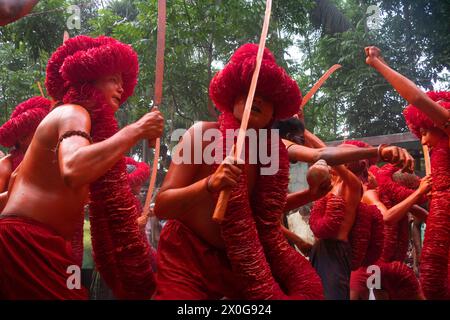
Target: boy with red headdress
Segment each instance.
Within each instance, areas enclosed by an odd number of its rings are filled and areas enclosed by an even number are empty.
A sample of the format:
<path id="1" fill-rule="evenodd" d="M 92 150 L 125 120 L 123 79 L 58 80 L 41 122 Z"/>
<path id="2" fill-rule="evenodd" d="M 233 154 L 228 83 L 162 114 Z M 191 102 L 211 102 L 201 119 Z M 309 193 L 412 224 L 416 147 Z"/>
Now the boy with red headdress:
<path id="1" fill-rule="evenodd" d="M 221 113 L 218 122 L 200 122 L 191 127 L 181 140 L 179 147 L 185 152 L 190 163 L 172 163 L 156 200 L 154 213 L 160 218 L 169 219 L 161 233 L 158 248 L 157 299 L 219 299 L 224 297 L 246 299 L 319 299 L 323 297 L 320 280 L 308 262 L 287 243 L 281 230 L 280 221 L 286 202 L 288 179 L 288 159 L 286 149 L 278 137 L 269 133 L 267 142 L 259 139 L 257 148 L 246 147 L 246 159 L 263 147 L 269 148 L 275 146 L 271 159 L 278 157 L 278 170 L 272 175 L 263 175 L 258 171 L 266 167 L 259 162 L 255 164 L 248 163 L 237 165 L 229 158 L 218 164 L 194 164 L 194 141 L 200 139 L 203 153 L 209 143 L 197 136 L 210 129 L 220 130 L 220 137 L 212 143 L 221 145 L 216 150 L 223 159 L 228 153 L 226 139 L 233 139 L 235 130 L 239 128 L 246 98 L 255 66 L 258 47 L 252 43 L 240 47 L 232 56 L 225 68 L 215 75 L 210 84 L 210 96 Z M 297 113 L 301 100 L 301 96 L 297 83 L 277 64 L 271 52 L 265 48 L 248 127 L 260 133 L 269 128 L 274 120 L 287 118 Z M 232 189 L 224 219 L 220 224 L 213 222 L 212 216 L 219 192 L 225 189 Z"/>
<path id="2" fill-rule="evenodd" d="M 423 145 L 427 145 L 431 152 L 432 195 L 424 243 L 422 251 L 420 273 L 420 280 L 424 294 L 427 299 L 450 299 L 449 274 L 450 226 L 450 137 L 450 95 L 449 91 L 424 93 L 408 79 L 390 68 L 382 58 L 379 48 L 369 46 L 366 50 L 366 63 L 378 70 L 410 104 L 403 112 L 410 131 L 418 137 Z"/>
<path id="3" fill-rule="evenodd" d="M 109 37 L 92 38 L 85 36 L 79 36 L 68 40 L 56 50 L 48 62 L 46 84 L 48 93 L 54 100 L 59 102 L 38 127 L 9 194 L 9 198 L 0 219 L 0 258 L 2 262 L 0 290 L 3 299 L 86 299 L 87 294 L 84 288 L 70 290 L 67 285 L 67 268 L 76 263 L 65 244 L 75 231 L 89 193 L 92 237 L 95 261 L 100 273 L 118 298 L 150 298 L 153 293 L 154 283 L 148 244 L 136 221 L 140 213 L 137 207 L 126 176 L 124 153 L 142 138 L 152 140 L 161 135 L 164 120 L 158 111 L 148 113 L 135 123 L 119 130 L 114 114 L 122 103 L 132 94 L 137 81 L 138 65 L 137 56 L 131 47 Z"/>
<path id="4" fill-rule="evenodd" d="M 49 112 L 51 101 L 42 97 L 33 97 L 17 105 L 11 115 L 9 120 L 0 127 L 0 145 L 10 148 L 9 154 L 4 158 L 0 159 L 0 193 L 6 191 L 8 186 L 9 180 L 12 173 L 18 166 L 21 162 L 30 143 L 35 131 L 39 124 Z"/>

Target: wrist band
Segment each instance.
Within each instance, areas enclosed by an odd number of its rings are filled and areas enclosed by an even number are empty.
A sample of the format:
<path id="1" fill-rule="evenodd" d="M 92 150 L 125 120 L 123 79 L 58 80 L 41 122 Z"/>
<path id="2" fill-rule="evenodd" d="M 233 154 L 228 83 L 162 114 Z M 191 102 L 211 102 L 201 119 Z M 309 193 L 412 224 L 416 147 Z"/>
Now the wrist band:
<path id="1" fill-rule="evenodd" d="M 80 136 L 88 140 L 91 144 L 93 143 L 93 139 L 92 138 L 88 133 L 81 131 L 75 130 L 71 130 L 73 131 L 66 131 L 59 139 L 55 148 L 55 153 L 58 153 L 59 147 L 62 141 L 67 138 L 74 136 Z"/>

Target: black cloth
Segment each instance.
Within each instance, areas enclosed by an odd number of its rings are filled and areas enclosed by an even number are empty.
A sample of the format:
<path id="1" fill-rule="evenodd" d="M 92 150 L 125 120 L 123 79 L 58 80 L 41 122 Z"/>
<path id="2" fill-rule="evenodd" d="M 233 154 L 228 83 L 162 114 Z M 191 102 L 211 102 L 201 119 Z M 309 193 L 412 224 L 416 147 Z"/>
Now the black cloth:
<path id="1" fill-rule="evenodd" d="M 344 241 L 332 239 L 319 239 L 314 245 L 310 254 L 310 261 L 320 277 L 323 285 L 325 298 L 328 300 L 349 300 L 350 296 L 351 255 L 351 247 L 349 243 Z"/>

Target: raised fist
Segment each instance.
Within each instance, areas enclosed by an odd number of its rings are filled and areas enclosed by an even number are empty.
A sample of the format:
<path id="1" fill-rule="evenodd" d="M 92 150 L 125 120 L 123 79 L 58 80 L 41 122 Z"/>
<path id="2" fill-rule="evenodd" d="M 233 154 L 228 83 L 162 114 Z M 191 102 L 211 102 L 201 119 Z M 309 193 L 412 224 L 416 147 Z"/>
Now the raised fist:
<path id="1" fill-rule="evenodd" d="M 370 46 L 365 48 L 366 58 L 366 63 L 371 66 L 373 66 L 374 61 L 378 60 L 384 63 L 386 63 L 385 62 L 381 55 L 381 50 L 378 48 L 374 46 Z"/>

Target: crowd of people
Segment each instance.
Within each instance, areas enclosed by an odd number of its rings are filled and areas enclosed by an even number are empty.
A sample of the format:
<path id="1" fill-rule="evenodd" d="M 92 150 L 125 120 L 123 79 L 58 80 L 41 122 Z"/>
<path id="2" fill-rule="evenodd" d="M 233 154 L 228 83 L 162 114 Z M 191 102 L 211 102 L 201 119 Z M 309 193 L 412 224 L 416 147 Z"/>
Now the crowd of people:
<path id="1" fill-rule="evenodd" d="M 387 145 L 371 146 L 361 141 L 349 140 L 336 147 L 328 147 L 308 129 L 301 112 L 302 95 L 296 81 L 279 65 L 269 49 L 265 47 L 248 126 L 255 136 L 249 136 L 242 157 L 229 156 L 243 117 L 245 103 L 255 67 L 258 46 L 250 43 L 240 46 L 210 82 L 209 95 L 220 114 L 216 122 L 198 122 L 186 131 L 177 146 L 183 161 L 173 160 L 155 199 L 153 216 L 167 221 L 161 231 L 157 248 L 153 248 L 145 232 L 149 217 L 144 215 L 139 193 L 149 174 L 149 167 L 125 156 L 133 146 L 145 138 L 151 144 L 163 135 L 164 117 L 155 109 L 120 130 L 114 114 L 133 93 L 138 77 L 138 58 L 131 46 L 109 37 L 78 36 L 67 40 L 53 53 L 47 64 L 45 85 L 50 98 L 33 97 L 17 105 L 8 121 L 0 127 L 0 144 L 10 150 L 0 161 L 0 299 L 89 299 L 88 289 L 67 287 L 68 266 L 81 266 L 84 215 L 88 211 L 96 273 L 94 288 L 107 291 L 107 296 L 117 299 L 318 299 L 367 299 L 372 288 L 377 299 L 449 299 L 450 197 L 450 92 L 424 92 L 411 81 L 389 67 L 376 47 L 366 47 L 366 63 L 380 73 L 409 104 L 403 113 L 410 130 L 431 152 L 431 175 L 420 178 L 414 174 L 414 160 L 405 148 Z M 409 238 L 408 212 L 427 225 L 420 259 L 420 278 L 404 263 Z M 312 247 L 280 223 L 285 212 L 313 202 L 309 223 L 316 240 Z M 309 189 L 288 193 L 289 162 L 310 162 L 307 174 Z M 212 217 L 220 192 L 231 191 L 223 221 L 217 222 Z M 381 287 L 368 288 L 371 265 L 380 269 Z M 198 160 L 196 154 L 212 154 L 215 161 Z M 270 150 L 269 163 L 260 156 Z M 298 244 L 299 251 L 289 244 L 288 239 Z M 206 136 L 205 132 L 214 132 L 215 139 Z"/>

